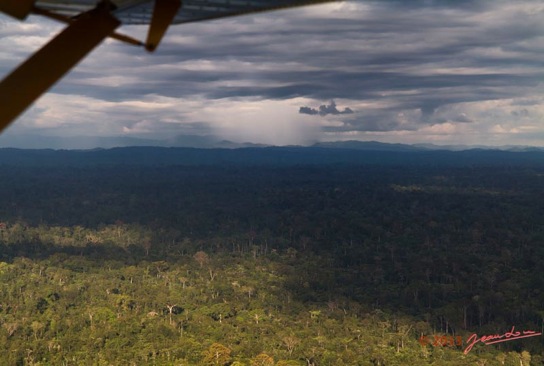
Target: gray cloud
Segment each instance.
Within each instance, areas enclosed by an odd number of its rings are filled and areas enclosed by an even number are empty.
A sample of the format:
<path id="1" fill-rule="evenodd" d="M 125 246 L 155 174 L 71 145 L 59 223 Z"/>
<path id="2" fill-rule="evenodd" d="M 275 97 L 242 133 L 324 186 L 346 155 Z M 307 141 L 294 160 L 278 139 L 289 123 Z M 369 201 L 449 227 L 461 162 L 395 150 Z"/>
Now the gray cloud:
<path id="1" fill-rule="evenodd" d="M 460 133 L 455 129 L 472 129 L 466 134 L 487 136 L 498 123 L 502 131 L 520 121 L 541 116 L 542 90 L 538 80 L 544 80 L 542 37 L 544 33 L 543 12 L 536 1 L 419 1 L 348 1 L 339 4 L 177 26 L 172 27 L 156 53 L 148 54 L 137 48 L 111 41 L 96 50 L 50 92 L 63 98 L 45 98 L 18 122 L 21 126 L 58 125 L 60 109 L 70 109 L 69 100 L 84 100 L 84 111 L 66 121 L 63 127 L 91 134 L 99 130 L 106 134 L 139 131 L 131 126 L 147 126 L 146 133 L 161 136 L 187 132 L 195 121 L 202 121 L 214 131 L 214 125 L 225 119 L 235 120 L 243 108 L 225 113 L 224 106 L 229 104 L 283 102 L 286 110 L 292 111 L 294 120 L 302 114 L 335 116 L 338 125 L 320 125 L 324 119 L 311 119 L 325 133 L 357 133 L 419 131 L 431 128 L 450 128 L 445 133 Z M 47 21 L 32 19 L 30 23 L 21 23 L 0 17 L 0 72 L 4 73 L 50 35 L 53 25 Z M 122 29 L 124 33 L 145 37 L 145 27 L 129 26 Z M 332 103 L 317 107 L 323 100 L 342 99 L 350 108 L 339 109 Z M 527 106 L 527 112 L 520 113 L 514 105 Z M 146 101 L 147 105 L 135 108 L 136 101 Z M 102 123 L 103 130 L 87 127 Z M 59 127 L 48 127 L 50 134 Z M 300 106 L 298 113 L 292 106 Z"/>
<path id="2" fill-rule="evenodd" d="M 353 114 L 354 112 L 349 107 L 345 107 L 343 111 L 338 110 L 334 101 L 332 99 L 328 105 L 322 105 L 317 109 L 309 107 L 299 107 L 299 114 L 318 115 L 322 116 L 331 115 L 336 115 Z"/>
<path id="3" fill-rule="evenodd" d="M 464 113 L 461 113 L 453 118 L 452 120 L 455 122 L 466 123 L 468 123 L 475 122 L 470 118 Z"/>

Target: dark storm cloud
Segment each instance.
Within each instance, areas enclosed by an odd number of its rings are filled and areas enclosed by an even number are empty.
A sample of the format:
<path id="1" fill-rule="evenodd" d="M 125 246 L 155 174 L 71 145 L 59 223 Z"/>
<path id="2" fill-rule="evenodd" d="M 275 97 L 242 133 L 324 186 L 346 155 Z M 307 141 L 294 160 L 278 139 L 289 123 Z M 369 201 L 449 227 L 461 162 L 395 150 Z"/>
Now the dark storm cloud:
<path id="1" fill-rule="evenodd" d="M 180 98 L 201 95 L 209 99 L 246 97 L 251 96 L 264 99 L 285 99 L 299 96 L 320 100 L 335 98 L 367 99 L 379 95 L 384 91 L 419 90 L 412 98 L 404 97 L 398 104 L 413 105 L 422 109 L 425 119 L 432 114 L 429 105 L 440 100 L 434 107 L 445 104 L 502 98 L 508 95 L 511 86 L 534 86 L 544 70 L 521 75 L 501 71 L 512 66 L 523 66 L 534 61 L 512 55 L 494 55 L 488 51 L 497 48 L 504 50 L 518 41 L 537 36 L 542 25 L 511 17 L 510 23 L 480 22 L 476 17 L 484 5 L 469 6 L 473 2 L 421 1 L 407 2 L 395 1 L 361 2 L 369 9 L 357 12 L 359 16 L 331 18 L 323 21 L 305 17 L 296 12 L 283 12 L 200 24 L 174 26 L 169 33 L 176 37 L 167 38 L 155 55 L 145 55 L 138 49 L 112 43 L 107 47 L 126 56 L 113 64 L 116 73 L 134 77 L 134 82 L 126 84 L 125 90 L 112 90 L 108 85 L 88 87 L 83 92 L 120 99 L 155 93 L 165 96 Z M 57 90 L 63 93 L 82 92 L 81 84 L 62 83 Z M 98 70 L 76 69 L 73 74 L 81 81 L 85 80 L 84 71 L 94 76 Z M 475 68 L 473 72 L 459 74 L 448 72 L 451 67 Z M 184 64 L 205 62 L 216 67 L 196 69 Z M 238 62 L 240 67 L 221 68 L 223 63 Z M 244 85 L 234 82 L 240 80 L 248 81 Z M 438 73 L 432 69 L 444 69 Z"/>
<path id="2" fill-rule="evenodd" d="M 335 115 L 354 114 L 353 110 L 347 107 L 342 111 L 338 110 L 334 101 L 332 99 L 328 105 L 322 105 L 317 109 L 309 107 L 304 106 L 299 108 L 299 114 L 318 115 L 322 116 L 331 115 Z"/>

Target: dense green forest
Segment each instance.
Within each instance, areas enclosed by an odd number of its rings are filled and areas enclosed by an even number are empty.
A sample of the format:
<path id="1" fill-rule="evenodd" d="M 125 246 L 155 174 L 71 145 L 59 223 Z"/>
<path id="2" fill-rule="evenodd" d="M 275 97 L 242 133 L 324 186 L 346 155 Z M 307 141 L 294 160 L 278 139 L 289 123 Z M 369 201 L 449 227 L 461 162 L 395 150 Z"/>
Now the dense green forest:
<path id="1" fill-rule="evenodd" d="M 345 150 L 328 154 L 324 149 L 242 149 L 231 152 L 189 149 L 125 149 L 76 152 L 2 150 L 0 156 L 0 341 L 3 350 L 0 365 L 242 365 L 250 366 L 421 365 L 543 365 L 544 337 L 538 336 L 487 345 L 480 341 L 465 355 L 470 335 L 503 335 L 513 329 L 540 332 L 544 329 L 544 278 L 541 271 L 544 254 L 544 153 L 464 152 L 360 152 Z"/>

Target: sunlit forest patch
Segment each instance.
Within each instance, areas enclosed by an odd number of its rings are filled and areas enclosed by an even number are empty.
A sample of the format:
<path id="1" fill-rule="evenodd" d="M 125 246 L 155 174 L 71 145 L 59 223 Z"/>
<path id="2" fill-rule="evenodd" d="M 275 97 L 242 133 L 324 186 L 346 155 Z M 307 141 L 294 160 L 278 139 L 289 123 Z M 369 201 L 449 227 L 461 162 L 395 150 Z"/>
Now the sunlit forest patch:
<path id="1" fill-rule="evenodd" d="M 3 351 L 1 365 L 314 365 L 541 365 L 543 337 L 534 336 L 488 345 L 481 341 L 465 354 L 471 334 L 505 336 L 517 332 L 541 332 L 543 325 L 544 284 L 539 272 L 544 258 L 544 221 L 542 167 L 488 166 L 381 166 L 352 164 L 278 166 L 274 164 L 195 166 L 113 166 L 1 167 L 0 226 L 0 341 Z"/>

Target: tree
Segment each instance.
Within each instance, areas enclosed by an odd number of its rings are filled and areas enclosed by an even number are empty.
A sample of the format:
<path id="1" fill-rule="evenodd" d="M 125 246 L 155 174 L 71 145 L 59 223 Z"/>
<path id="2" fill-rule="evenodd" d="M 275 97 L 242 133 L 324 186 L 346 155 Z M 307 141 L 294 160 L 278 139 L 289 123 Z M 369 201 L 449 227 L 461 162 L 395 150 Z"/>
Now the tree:
<path id="1" fill-rule="evenodd" d="M 209 256 L 203 251 L 199 251 L 192 257 L 199 263 L 200 267 L 209 262 Z"/>
<path id="2" fill-rule="evenodd" d="M 225 346 L 221 344 L 217 343 L 213 343 L 207 350 L 202 353 L 204 357 L 203 362 L 205 365 L 222 366 L 228 364 L 231 358 L 230 353 L 231 355 L 231 350 Z"/>
<path id="3" fill-rule="evenodd" d="M 274 366 L 274 362 L 273 358 L 265 353 L 261 353 L 251 360 L 250 366 Z"/>
<path id="4" fill-rule="evenodd" d="M 531 356 L 529 352 L 524 350 L 524 351 L 521 352 L 520 357 L 520 366 L 530 366 L 531 360 Z"/>
<path id="5" fill-rule="evenodd" d="M 300 366 L 301 364 L 300 362 L 292 360 L 281 360 L 276 363 L 276 366 Z"/>
<path id="6" fill-rule="evenodd" d="M 174 310 L 177 306 L 176 304 L 172 305 L 168 304 L 166 304 L 167 310 L 168 308 L 169 318 L 169 322 L 171 326 L 173 324 L 172 315 L 174 311 Z"/>
<path id="7" fill-rule="evenodd" d="M 6 330 L 8 334 L 8 338 L 9 337 L 13 336 L 19 327 L 19 323 L 15 322 L 11 322 L 9 323 L 4 323 L 3 326 Z"/>
<path id="8" fill-rule="evenodd" d="M 45 326 L 43 323 L 37 321 L 33 321 L 31 325 L 31 327 L 33 331 L 35 339 L 36 340 L 39 338 L 37 337 L 41 337 L 41 333 Z"/>
<path id="9" fill-rule="evenodd" d="M 283 343 L 284 343 L 287 348 L 289 355 L 290 356 L 291 356 L 293 352 L 295 347 L 300 341 L 299 339 L 293 336 L 287 336 L 282 338 Z"/>

